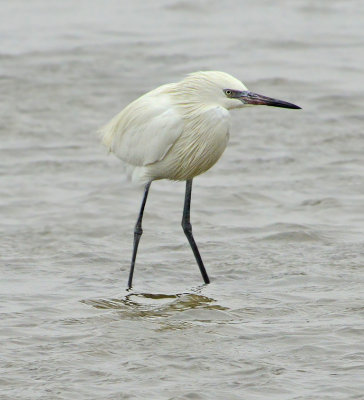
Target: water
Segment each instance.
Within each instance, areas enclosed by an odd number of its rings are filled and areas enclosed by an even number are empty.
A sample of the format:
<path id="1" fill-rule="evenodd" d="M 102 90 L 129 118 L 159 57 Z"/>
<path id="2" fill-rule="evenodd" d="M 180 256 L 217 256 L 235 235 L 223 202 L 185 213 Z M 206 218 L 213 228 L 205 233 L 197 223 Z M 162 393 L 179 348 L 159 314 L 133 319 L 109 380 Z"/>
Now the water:
<path id="1" fill-rule="evenodd" d="M 290 399 L 364 399 L 363 249 L 364 219 L 363 104 L 363 3 L 359 1 L 177 1 L 31 1 L 19 0 L 1 3 L 0 94 L 1 323 L 0 328 L 1 399 L 157 399 L 279 400 Z M 219 163 L 205 175 L 195 178 L 192 205 L 194 232 L 212 282 L 205 287 L 180 226 L 184 183 L 153 182 L 146 210 L 143 235 L 137 262 L 133 291 L 125 292 L 131 253 L 132 232 L 141 199 L 142 190 L 125 180 L 119 162 L 100 148 L 96 130 L 135 97 L 161 84 L 179 79 L 187 73 L 202 69 L 221 69 L 241 78 L 251 90 L 299 104 L 304 111 L 263 108 L 235 111 L 230 144 Z"/>

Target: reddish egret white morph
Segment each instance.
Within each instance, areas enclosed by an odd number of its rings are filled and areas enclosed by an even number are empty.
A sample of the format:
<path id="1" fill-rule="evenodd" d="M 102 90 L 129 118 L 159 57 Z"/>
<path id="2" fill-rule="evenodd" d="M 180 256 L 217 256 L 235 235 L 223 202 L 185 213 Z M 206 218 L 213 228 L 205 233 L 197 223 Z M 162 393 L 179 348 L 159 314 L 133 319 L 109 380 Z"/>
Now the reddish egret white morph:
<path id="1" fill-rule="evenodd" d="M 229 137 L 229 110 L 254 105 L 263 105 L 295 109 L 301 109 L 294 104 L 260 95 L 249 91 L 242 82 L 227 73 L 216 71 L 204 71 L 190 74 L 180 82 L 163 85 L 149 92 L 132 102 L 117 115 L 101 130 L 104 145 L 132 169 L 132 179 L 145 184 L 144 194 L 134 233 L 134 243 L 128 285 L 131 289 L 138 244 L 142 233 L 142 218 L 150 186 L 153 180 L 166 179 L 186 182 L 185 200 L 182 221 L 182 227 L 191 247 L 205 283 L 210 282 L 198 249 L 192 234 L 192 227 L 190 221 L 190 210 L 192 183 L 193 178 L 211 168 L 218 160 L 226 148 Z"/>

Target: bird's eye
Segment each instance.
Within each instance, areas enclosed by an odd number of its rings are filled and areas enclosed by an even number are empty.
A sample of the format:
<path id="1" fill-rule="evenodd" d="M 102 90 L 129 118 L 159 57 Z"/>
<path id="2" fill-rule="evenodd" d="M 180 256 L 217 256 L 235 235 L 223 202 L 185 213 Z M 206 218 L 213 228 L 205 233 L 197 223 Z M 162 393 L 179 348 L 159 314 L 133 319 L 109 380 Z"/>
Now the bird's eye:
<path id="1" fill-rule="evenodd" d="M 225 89 L 225 94 L 230 97 L 231 95 L 232 97 L 232 90 L 227 89 L 226 91 Z"/>

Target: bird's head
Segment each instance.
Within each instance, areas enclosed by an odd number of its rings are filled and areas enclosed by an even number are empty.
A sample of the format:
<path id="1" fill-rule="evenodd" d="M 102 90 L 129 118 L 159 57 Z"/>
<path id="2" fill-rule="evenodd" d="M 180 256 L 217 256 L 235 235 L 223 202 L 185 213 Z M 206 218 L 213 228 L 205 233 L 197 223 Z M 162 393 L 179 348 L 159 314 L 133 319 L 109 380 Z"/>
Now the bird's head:
<path id="1" fill-rule="evenodd" d="M 300 109 L 301 107 L 288 102 L 268 97 L 249 91 L 245 85 L 241 81 L 226 73 L 218 71 L 200 71 L 187 76 L 180 84 L 185 93 L 189 92 L 196 102 L 200 102 L 205 105 L 217 105 L 223 107 L 227 110 L 237 108 L 241 108 L 245 106 L 262 105 L 295 109 Z"/>

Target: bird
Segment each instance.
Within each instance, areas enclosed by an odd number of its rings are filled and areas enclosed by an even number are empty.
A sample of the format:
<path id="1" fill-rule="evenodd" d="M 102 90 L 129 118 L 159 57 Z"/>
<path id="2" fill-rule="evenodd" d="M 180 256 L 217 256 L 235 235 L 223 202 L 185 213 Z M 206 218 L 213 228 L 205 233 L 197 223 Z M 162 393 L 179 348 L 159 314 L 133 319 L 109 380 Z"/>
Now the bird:
<path id="1" fill-rule="evenodd" d="M 190 214 L 193 178 L 210 169 L 219 159 L 227 146 L 229 138 L 230 110 L 260 105 L 294 109 L 302 109 L 297 105 L 251 92 L 240 80 L 225 72 L 217 71 L 198 71 L 187 75 L 180 81 L 163 85 L 146 93 L 129 104 L 100 130 L 103 145 L 126 165 L 133 181 L 144 183 L 144 192 L 139 213 L 134 230 L 133 248 L 127 288 L 131 290 L 138 247 L 143 232 L 142 221 L 150 186 L 153 181 L 163 179 L 186 182 L 184 205 L 182 217 L 182 227 L 190 245 L 205 284 L 211 283 L 193 235 Z"/>

